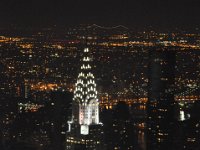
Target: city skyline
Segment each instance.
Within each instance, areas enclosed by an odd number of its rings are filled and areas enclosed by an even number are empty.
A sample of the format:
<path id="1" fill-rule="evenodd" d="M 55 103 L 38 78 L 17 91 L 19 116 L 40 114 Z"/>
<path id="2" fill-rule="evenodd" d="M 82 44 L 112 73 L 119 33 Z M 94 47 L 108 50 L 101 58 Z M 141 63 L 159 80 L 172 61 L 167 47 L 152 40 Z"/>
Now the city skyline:
<path id="1" fill-rule="evenodd" d="M 79 25 L 72 27 L 58 28 L 60 27 L 36 28 L 1 28 L 2 33 L 0 37 L 0 74 L 1 78 L 0 91 L 0 102 L 1 114 L 0 143 L 6 150 L 12 150 L 16 147 L 35 147 L 35 149 L 50 150 L 65 150 L 65 148 L 71 149 L 72 147 L 82 149 L 86 147 L 92 147 L 99 144 L 108 150 L 121 148 L 139 150 L 155 150 L 151 146 L 162 150 L 163 146 L 172 143 L 181 150 L 186 147 L 188 150 L 199 146 L 199 125 L 198 127 L 200 76 L 200 56 L 199 46 L 200 40 L 199 31 L 186 31 L 179 29 L 174 32 L 147 30 L 132 30 L 123 26 L 105 27 L 91 24 L 89 25 Z M 83 117 L 78 124 L 71 124 L 72 132 L 68 132 L 68 122 L 72 116 L 73 109 L 72 102 L 73 93 L 81 100 L 85 95 L 80 94 L 82 85 L 80 79 L 85 81 L 84 74 L 79 72 L 87 72 L 92 66 L 96 84 L 90 81 L 93 85 L 91 90 L 95 97 L 97 96 L 99 104 L 99 117 L 96 116 L 88 122 L 88 116 L 79 116 L 78 110 L 74 112 L 75 120 L 78 122 L 79 117 Z M 85 124 L 95 122 L 95 118 L 97 123 L 102 122 L 99 126 L 89 125 L 90 134 L 86 135 L 80 134 L 81 128 L 79 123 Z M 84 54 L 83 49 L 89 47 L 90 56 L 93 61 L 87 64 L 89 58 L 84 58 Z M 87 127 L 85 127 L 82 133 L 87 134 Z M 81 86 L 75 87 L 76 81 Z M 169 125 L 173 130 L 165 127 Z M 97 95 L 95 94 L 94 89 L 98 91 Z M 83 110 L 87 114 L 88 110 Z M 97 139 L 94 141 L 93 135 Z M 92 74 L 88 73 L 91 78 Z"/>
<path id="2" fill-rule="evenodd" d="M 200 3 L 196 0 L 95 0 L 2 0 L 0 4 L 0 137 L 0 150 L 7 150 L 118 150 L 200 150 L 200 145 L 200 21 L 199 17 L 200 11 Z"/>

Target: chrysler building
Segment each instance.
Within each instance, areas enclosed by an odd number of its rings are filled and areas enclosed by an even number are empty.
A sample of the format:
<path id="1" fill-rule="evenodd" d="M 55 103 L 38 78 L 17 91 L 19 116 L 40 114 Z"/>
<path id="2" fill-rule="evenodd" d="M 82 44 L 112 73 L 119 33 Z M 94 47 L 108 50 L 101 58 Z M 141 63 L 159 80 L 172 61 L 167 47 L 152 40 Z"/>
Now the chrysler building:
<path id="1" fill-rule="evenodd" d="M 96 83 L 95 83 L 94 79 L 95 79 L 93 74 L 91 72 L 91 59 L 89 56 L 89 50 L 90 49 L 86 48 L 84 50 L 84 55 L 82 61 L 81 71 L 78 76 L 77 83 L 76 81 L 75 88 L 73 102 L 73 111 L 72 118 L 74 123 L 78 123 L 81 125 L 88 126 L 92 124 L 99 124 L 99 103 L 97 97 Z"/>
<path id="2" fill-rule="evenodd" d="M 97 96 L 97 91 L 96 87 L 95 78 L 92 72 L 92 68 L 91 63 L 92 59 L 90 56 L 89 48 L 85 48 L 83 52 L 83 57 L 81 61 L 81 66 L 80 71 L 78 75 L 76 85 L 75 83 L 74 97 L 72 103 L 72 116 L 71 121 L 68 122 L 69 126 L 69 131 L 67 132 L 66 139 L 66 149 L 74 150 L 77 149 L 91 149 L 102 150 L 104 149 L 103 140 L 103 127 L 102 123 L 99 122 L 99 102 Z"/>

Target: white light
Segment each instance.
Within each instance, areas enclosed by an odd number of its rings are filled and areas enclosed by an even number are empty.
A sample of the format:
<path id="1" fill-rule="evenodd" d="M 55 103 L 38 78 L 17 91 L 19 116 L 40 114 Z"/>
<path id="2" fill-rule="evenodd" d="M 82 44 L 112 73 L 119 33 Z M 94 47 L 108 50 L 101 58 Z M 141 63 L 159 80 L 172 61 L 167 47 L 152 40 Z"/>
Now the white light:
<path id="1" fill-rule="evenodd" d="M 90 125 L 92 123 L 98 124 L 99 122 L 98 108 L 99 104 L 97 98 L 96 83 L 95 85 L 94 75 L 90 72 L 88 71 L 87 74 L 86 74 L 82 72 L 79 73 L 77 81 L 75 85 L 74 98 L 74 100 L 76 100 L 80 102 L 79 113 L 79 124 L 83 125 L 83 128 L 81 125 L 81 134 L 85 134 L 86 135 L 88 131 L 86 126 L 84 128 L 84 125 Z M 83 63 L 81 67 L 81 69 L 87 70 L 87 69 L 91 69 L 91 67 L 89 63 Z M 83 61 L 90 61 L 90 58 L 86 56 L 84 58 L 83 56 Z M 89 52 L 89 49 L 85 47 L 84 52 Z M 92 116 L 92 112 L 90 110 L 97 112 L 97 114 L 95 113 L 96 114 Z M 85 95 L 84 99 L 83 96 L 83 95 Z M 86 80 L 86 84 L 85 82 Z M 94 119 L 96 120 L 93 120 Z"/>
<path id="2" fill-rule="evenodd" d="M 84 52 L 89 52 L 89 50 L 90 49 L 86 48 L 85 47 Z"/>
<path id="3" fill-rule="evenodd" d="M 180 113 L 180 121 L 184 121 L 186 118 L 185 119 L 185 115 L 184 111 L 181 110 Z"/>

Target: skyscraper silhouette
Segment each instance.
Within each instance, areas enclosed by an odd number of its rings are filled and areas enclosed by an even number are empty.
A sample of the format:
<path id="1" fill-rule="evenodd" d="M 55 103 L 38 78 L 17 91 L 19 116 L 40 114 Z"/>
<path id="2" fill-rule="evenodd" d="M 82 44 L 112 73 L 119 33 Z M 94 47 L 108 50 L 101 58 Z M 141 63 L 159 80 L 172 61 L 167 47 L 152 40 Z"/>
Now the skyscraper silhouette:
<path id="1" fill-rule="evenodd" d="M 148 116 L 147 121 L 147 149 L 150 150 L 170 150 L 172 149 L 173 137 L 173 126 L 174 112 L 173 108 L 174 102 L 174 97 L 173 88 L 175 76 L 174 77 L 175 59 L 175 52 L 162 48 L 158 49 L 160 50 L 150 50 L 149 57 L 149 83 L 147 112 Z"/>

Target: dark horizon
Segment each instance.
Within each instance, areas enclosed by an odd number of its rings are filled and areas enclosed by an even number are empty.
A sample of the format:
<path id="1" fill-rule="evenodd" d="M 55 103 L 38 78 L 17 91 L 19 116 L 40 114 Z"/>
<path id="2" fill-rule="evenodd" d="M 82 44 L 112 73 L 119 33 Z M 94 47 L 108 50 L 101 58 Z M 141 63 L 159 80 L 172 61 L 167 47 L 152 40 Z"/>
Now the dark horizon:
<path id="1" fill-rule="evenodd" d="M 129 26 L 136 26 L 140 27 L 151 26 L 167 28 L 176 26 L 177 27 L 198 27 L 200 24 L 200 20 L 198 14 L 200 14 L 199 6 L 200 6 L 197 0 L 189 0 L 191 1 L 184 0 L 180 1 L 180 0 L 173 1 L 171 0 L 165 1 L 153 0 L 155 1 L 139 0 L 126 0 L 128 1 L 116 0 L 118 1 L 110 0 L 109 2 L 104 0 L 100 1 L 95 1 L 89 0 L 84 2 L 79 0 L 73 1 L 66 1 L 62 0 L 56 1 L 51 0 L 51 1 L 44 0 L 41 2 L 38 0 L 28 0 L 30 1 L 20 0 L 16 1 L 12 0 L 2 0 L 0 7 L 0 18 L 1 16 L 0 26 L 7 26 L 11 24 L 15 25 L 28 26 L 45 26 L 57 24 L 58 25 L 71 25 L 83 23 L 93 23 L 111 25 L 121 24 Z"/>

